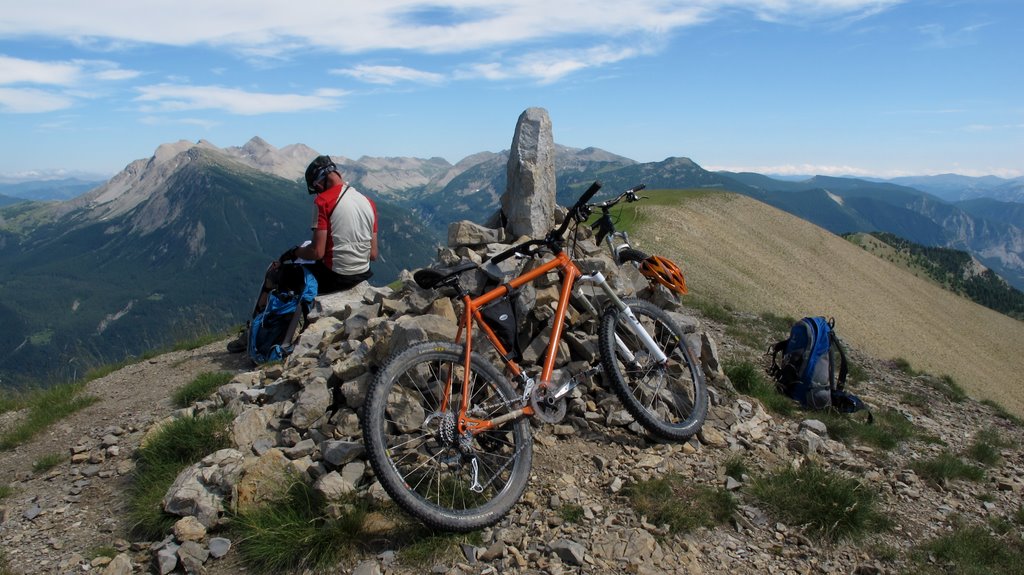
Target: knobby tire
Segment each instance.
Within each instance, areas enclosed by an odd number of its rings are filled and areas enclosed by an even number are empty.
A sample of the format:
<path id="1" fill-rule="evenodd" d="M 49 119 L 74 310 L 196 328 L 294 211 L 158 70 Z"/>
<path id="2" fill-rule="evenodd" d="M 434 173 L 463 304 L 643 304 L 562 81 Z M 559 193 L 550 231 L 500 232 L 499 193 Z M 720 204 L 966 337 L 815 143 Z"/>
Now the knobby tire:
<path id="1" fill-rule="evenodd" d="M 391 357 L 370 385 L 362 419 L 364 441 L 371 466 L 384 489 L 401 508 L 430 527 L 447 531 L 467 532 L 495 524 L 514 506 L 527 486 L 532 462 L 532 438 L 528 421 L 522 417 L 504 423 L 499 429 L 478 433 L 461 446 L 452 418 L 458 414 L 463 378 L 464 347 L 449 342 L 429 342 L 416 345 Z M 514 410 L 521 403 L 510 384 L 490 363 L 473 353 L 471 360 L 469 416 L 481 419 L 491 419 Z M 473 475 L 472 458 L 466 454 L 467 446 L 477 461 L 477 482 L 485 488 L 479 493 L 471 490 Z M 452 370 L 454 374 L 449 402 L 443 406 L 443 392 Z"/>
<path id="2" fill-rule="evenodd" d="M 650 335 L 668 357 L 667 365 L 657 365 L 642 342 L 626 324 L 624 314 L 612 306 L 603 314 L 599 334 L 599 342 L 602 366 L 611 386 L 629 413 L 646 429 L 654 435 L 667 439 L 680 441 L 688 439 L 700 430 L 707 415 L 708 401 L 705 376 L 683 339 L 682 329 L 664 311 L 645 301 L 631 298 L 624 300 Z M 636 358 L 630 362 L 626 360 L 617 346 L 616 334 Z"/>

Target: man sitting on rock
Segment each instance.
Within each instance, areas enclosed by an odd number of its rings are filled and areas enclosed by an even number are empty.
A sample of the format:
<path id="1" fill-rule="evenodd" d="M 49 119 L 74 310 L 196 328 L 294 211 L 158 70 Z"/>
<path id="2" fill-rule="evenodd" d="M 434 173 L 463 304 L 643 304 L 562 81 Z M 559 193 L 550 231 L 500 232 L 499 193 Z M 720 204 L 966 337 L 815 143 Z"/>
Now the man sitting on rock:
<path id="1" fill-rule="evenodd" d="M 282 263 L 295 262 L 305 265 L 316 279 L 318 296 L 349 289 L 373 277 L 369 262 L 378 258 L 377 223 L 376 207 L 372 201 L 344 181 L 334 162 L 326 155 L 320 155 L 310 163 L 304 174 L 309 194 L 315 195 L 312 225 L 312 238 L 310 242 L 290 248 L 281 255 L 268 271 L 256 310 L 261 310 L 267 293 L 280 282 L 287 284 L 280 269 Z M 248 337 L 245 329 L 238 339 L 229 342 L 227 350 L 235 354 L 246 350 Z"/>

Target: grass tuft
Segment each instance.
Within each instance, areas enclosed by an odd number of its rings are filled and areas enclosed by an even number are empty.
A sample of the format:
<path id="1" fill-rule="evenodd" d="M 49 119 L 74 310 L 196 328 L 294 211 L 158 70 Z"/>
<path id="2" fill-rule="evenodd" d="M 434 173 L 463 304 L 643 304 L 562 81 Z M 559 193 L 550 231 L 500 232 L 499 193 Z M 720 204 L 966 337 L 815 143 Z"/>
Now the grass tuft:
<path id="1" fill-rule="evenodd" d="M 230 372 L 205 372 L 200 374 L 192 381 L 174 392 L 172 399 L 177 407 L 187 407 L 196 402 L 206 398 L 217 389 L 231 380 L 233 376 Z"/>
<path id="2" fill-rule="evenodd" d="M 340 505 L 341 513 L 336 517 L 325 516 L 325 502 L 311 487 L 301 480 L 295 480 L 284 492 L 281 498 L 240 514 L 236 517 L 232 528 L 239 543 L 239 551 L 248 565 L 260 573 L 274 573 L 323 570 L 350 556 L 363 542 L 364 536 L 361 532 L 368 508 L 365 501 L 354 498 Z"/>
<path id="3" fill-rule="evenodd" d="M 414 540 L 401 548 L 399 555 L 401 562 L 405 565 L 421 568 L 422 572 L 426 572 L 437 563 L 449 563 L 461 556 L 461 548 L 463 544 L 479 546 L 482 540 L 481 532 L 473 532 L 464 534 L 454 533 L 430 533 L 416 536 Z"/>
<path id="4" fill-rule="evenodd" d="M 1000 450 L 1011 446 L 1009 442 L 1002 438 L 996 428 L 991 427 L 982 430 L 977 433 L 973 442 L 967 449 L 966 454 L 970 458 L 984 466 L 991 467 L 999 464 L 1002 460 Z"/>
<path id="5" fill-rule="evenodd" d="M 897 411 L 890 409 L 885 409 L 872 414 L 874 419 L 872 423 L 867 423 L 866 414 L 846 414 L 828 410 L 815 412 L 815 417 L 826 424 L 830 437 L 845 443 L 856 441 L 868 444 L 875 447 L 887 450 L 895 449 L 900 443 L 916 436 L 917 429 L 907 418 Z"/>
<path id="6" fill-rule="evenodd" d="M 934 485 L 942 485 L 951 480 L 962 479 L 974 481 L 979 481 L 984 478 L 984 471 L 980 468 L 966 463 L 956 456 L 948 452 L 943 452 L 930 459 L 912 462 L 911 468 L 926 481 Z"/>
<path id="7" fill-rule="evenodd" d="M 795 402 L 782 394 L 776 389 L 775 384 L 768 379 L 761 368 L 748 361 L 726 363 L 724 370 L 738 392 L 751 396 L 759 400 L 771 411 L 778 414 L 788 416 L 797 412 L 797 406 Z"/>
<path id="8" fill-rule="evenodd" d="M 723 489 L 693 484 L 692 479 L 676 474 L 672 474 L 664 477 L 635 483 L 627 486 L 624 492 L 637 512 L 648 517 L 648 521 L 657 525 L 667 524 L 672 533 L 685 533 L 700 527 L 711 527 L 727 521 L 735 513 L 738 504 L 732 494 Z"/>
<path id="9" fill-rule="evenodd" d="M 10 496 L 14 493 L 14 489 L 10 486 L 5 484 L 0 486 L 0 501 Z"/>
<path id="10" fill-rule="evenodd" d="M 950 401 L 954 403 L 961 403 L 969 398 L 966 392 L 950 375 L 944 375 L 938 378 L 929 376 L 925 379 L 928 385 L 935 389 L 942 395 Z"/>
<path id="11" fill-rule="evenodd" d="M 1024 548 L 1019 537 L 1012 532 L 1001 537 L 980 526 L 963 527 L 957 526 L 953 532 L 923 543 L 912 552 L 911 557 L 915 567 L 914 572 L 924 575 L 955 573 L 961 575 L 1004 575 L 1024 573 Z"/>
<path id="12" fill-rule="evenodd" d="M 98 401 L 96 397 L 83 394 L 85 387 L 84 383 L 58 385 L 50 388 L 35 390 L 24 394 L 20 400 L 28 411 L 26 417 L 10 431 L 0 435 L 0 451 L 9 450 L 30 440 L 56 422 Z"/>
<path id="13" fill-rule="evenodd" d="M 734 324 L 736 320 L 728 308 L 717 302 L 702 297 L 692 296 L 686 300 L 687 306 L 698 310 L 706 318 L 726 325 L 730 325 Z"/>
<path id="14" fill-rule="evenodd" d="M 577 504 L 564 504 L 559 510 L 559 516 L 568 523 L 578 523 L 584 518 L 584 508 Z"/>
<path id="15" fill-rule="evenodd" d="M 798 469 L 786 468 L 780 471 L 756 478 L 751 485 L 751 493 L 782 519 L 792 525 L 804 526 L 810 532 L 828 540 L 856 539 L 868 533 L 886 530 L 891 526 L 891 521 L 877 510 L 876 494 L 866 484 L 808 463 Z"/>
<path id="16" fill-rule="evenodd" d="M 741 453 L 735 453 L 728 458 L 724 463 L 724 467 L 725 475 L 737 479 L 741 479 L 743 475 L 747 474 L 749 470 L 744 457 Z"/>
<path id="17" fill-rule="evenodd" d="M 1024 426 L 1024 420 L 1007 410 L 1004 406 L 993 400 L 986 399 L 981 401 L 982 404 L 992 408 L 996 416 L 1001 418 L 1017 426 Z"/>
<path id="18" fill-rule="evenodd" d="M 61 453 L 51 453 L 42 456 L 33 463 L 32 470 L 36 473 L 42 473 L 50 470 L 59 465 L 65 460 L 65 456 Z"/>
<path id="19" fill-rule="evenodd" d="M 176 419 L 161 429 L 136 451 L 137 465 L 129 495 L 128 516 L 132 534 L 145 539 L 157 540 L 163 537 L 177 518 L 165 513 L 162 508 L 162 500 L 168 489 L 181 471 L 213 452 L 231 446 L 227 428 L 234 417 L 229 411 L 222 411 L 209 415 Z"/>

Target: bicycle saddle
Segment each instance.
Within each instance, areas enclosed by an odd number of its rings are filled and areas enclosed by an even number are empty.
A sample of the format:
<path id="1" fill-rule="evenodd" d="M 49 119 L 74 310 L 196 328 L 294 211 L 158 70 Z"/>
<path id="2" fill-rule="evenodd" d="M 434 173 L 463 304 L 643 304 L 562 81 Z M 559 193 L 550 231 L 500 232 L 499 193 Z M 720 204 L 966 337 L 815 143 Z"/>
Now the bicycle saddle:
<path id="1" fill-rule="evenodd" d="M 432 289 L 441 286 L 452 286 L 457 280 L 458 275 L 465 271 L 478 267 L 478 264 L 468 260 L 462 262 L 451 268 L 437 269 L 433 269 L 427 268 L 418 270 L 413 274 L 413 278 L 417 285 L 424 289 Z"/>

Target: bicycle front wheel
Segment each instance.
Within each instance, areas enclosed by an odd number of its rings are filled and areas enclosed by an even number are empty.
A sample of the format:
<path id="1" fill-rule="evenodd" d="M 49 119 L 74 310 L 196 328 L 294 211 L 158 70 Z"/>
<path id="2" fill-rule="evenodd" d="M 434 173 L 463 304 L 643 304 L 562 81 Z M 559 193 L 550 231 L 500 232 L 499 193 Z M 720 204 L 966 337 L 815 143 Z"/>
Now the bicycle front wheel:
<path id="1" fill-rule="evenodd" d="M 532 439 L 528 421 L 521 417 L 511 419 L 492 430 L 459 435 L 457 425 L 465 374 L 463 346 L 445 342 L 427 342 L 412 347 L 392 357 L 370 385 L 364 407 L 362 423 L 364 441 L 371 466 L 384 489 L 401 508 L 430 527 L 448 531 L 470 531 L 494 524 L 502 518 L 520 498 L 528 482 L 532 459 Z M 478 420 L 492 420 L 515 410 L 521 402 L 508 382 L 496 369 L 474 353 L 468 377 L 469 408 L 466 415 Z"/>
<path id="2" fill-rule="evenodd" d="M 708 406 L 706 383 L 703 372 L 683 340 L 682 330 L 665 312 L 646 301 L 630 298 L 624 300 L 645 330 L 668 358 L 664 363 L 657 362 L 650 351 L 629 323 L 624 313 L 613 307 L 608 309 L 602 317 L 599 339 L 602 367 L 612 387 L 630 414 L 647 430 L 660 437 L 673 440 L 686 440 L 700 430 L 706 417 Z"/>

